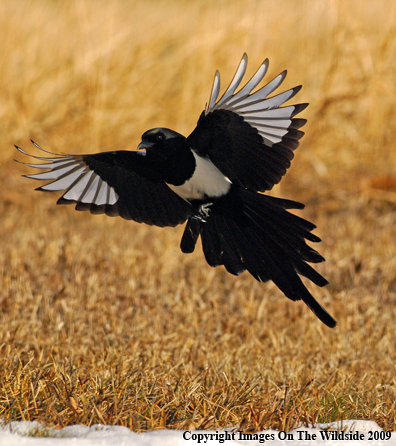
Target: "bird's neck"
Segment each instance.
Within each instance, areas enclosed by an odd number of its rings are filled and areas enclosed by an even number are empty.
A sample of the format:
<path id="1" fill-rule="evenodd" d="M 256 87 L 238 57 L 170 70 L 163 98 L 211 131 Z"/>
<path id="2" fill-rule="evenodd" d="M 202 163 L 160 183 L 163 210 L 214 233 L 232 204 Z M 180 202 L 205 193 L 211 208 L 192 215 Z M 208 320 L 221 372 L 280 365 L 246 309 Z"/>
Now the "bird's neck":
<path id="1" fill-rule="evenodd" d="M 160 165 L 158 166 L 163 174 L 165 183 L 177 186 L 181 185 L 192 176 L 196 167 L 196 162 L 194 156 L 185 139 L 175 139 L 169 153 L 164 153 L 164 156 L 160 160 Z"/>

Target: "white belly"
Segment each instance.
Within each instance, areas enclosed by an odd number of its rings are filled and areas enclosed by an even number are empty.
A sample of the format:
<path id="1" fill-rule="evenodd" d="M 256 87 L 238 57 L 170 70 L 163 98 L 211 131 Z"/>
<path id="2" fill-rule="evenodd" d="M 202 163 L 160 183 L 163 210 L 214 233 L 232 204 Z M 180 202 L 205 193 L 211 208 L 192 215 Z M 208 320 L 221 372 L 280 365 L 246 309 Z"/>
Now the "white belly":
<path id="1" fill-rule="evenodd" d="M 196 167 L 193 176 L 183 184 L 179 186 L 175 186 L 167 183 L 170 188 L 181 197 L 186 200 L 201 199 L 208 197 L 219 197 L 227 194 L 231 186 L 231 183 L 209 159 L 202 158 L 192 151 L 196 162 Z"/>

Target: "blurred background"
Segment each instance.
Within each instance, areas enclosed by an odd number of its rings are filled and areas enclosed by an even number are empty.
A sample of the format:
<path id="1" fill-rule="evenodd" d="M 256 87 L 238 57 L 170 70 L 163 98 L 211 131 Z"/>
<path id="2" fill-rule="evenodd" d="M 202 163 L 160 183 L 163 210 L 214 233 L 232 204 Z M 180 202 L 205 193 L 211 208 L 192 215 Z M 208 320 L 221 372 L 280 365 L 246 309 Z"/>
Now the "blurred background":
<path id="1" fill-rule="evenodd" d="M 191 413 L 206 418 L 192 377 L 197 370 L 207 370 L 207 390 L 226 376 L 260 381 L 264 393 L 251 393 L 260 401 L 276 398 L 280 388 L 304 388 L 305 382 L 319 382 L 311 396 L 317 402 L 319 393 L 333 409 L 315 409 L 312 420 L 330 421 L 340 416 L 383 417 L 386 412 L 388 427 L 394 427 L 394 345 L 396 282 L 396 152 L 395 148 L 396 60 L 396 3 L 392 0 L 299 0 L 189 0 L 75 0 L 66 2 L 43 0 L 1 0 L 0 5 L 0 199 L 1 278 L 0 350 L 3 364 L 9 371 L 23 359 L 34 375 L 35 368 L 68 360 L 88 367 L 90 376 L 108 369 L 123 356 L 126 368 L 138 367 L 150 382 L 163 379 L 153 376 L 157 366 L 170 383 L 177 375 L 197 399 Z M 33 154 L 39 154 L 28 139 L 53 152 L 82 153 L 136 148 L 144 131 L 157 126 L 168 127 L 188 136 L 209 98 L 215 70 L 220 69 L 223 92 L 245 51 L 249 57 L 247 80 L 266 57 L 270 60 L 267 82 L 285 69 L 289 71 L 280 91 L 302 84 L 303 88 L 294 101 L 311 103 L 301 116 L 309 120 L 291 168 L 274 194 L 305 202 L 307 208 L 300 214 L 318 224 L 317 234 L 324 240 L 318 248 L 327 260 L 317 268 L 331 283 L 326 289 L 310 289 L 339 322 L 337 329 L 328 331 L 303 304 L 290 302 L 271 284 L 260 285 L 246 274 L 237 278 L 207 266 L 199 247 L 193 255 L 181 255 L 178 246 L 183 228 L 162 229 L 76 212 L 70 207 L 55 207 L 56 194 L 42 194 L 32 190 L 41 184 L 20 177 L 29 170 L 12 160 L 32 161 L 15 151 L 14 143 Z M 44 396 L 36 416 L 56 424 L 75 422 L 110 422 L 104 405 L 102 421 L 95 413 L 86 418 L 58 394 L 56 402 L 66 407 L 63 417 L 53 415 Z M 164 419 L 156 411 L 147 425 L 139 425 L 135 418 L 127 424 L 137 429 L 158 427 Z M 22 407 L 0 411 L 15 419 L 34 416 Z M 227 414 L 249 413 L 246 400 L 228 408 Z M 232 416 L 225 421 L 217 413 L 216 424 L 236 423 Z M 374 411 L 372 401 L 381 401 L 383 413 Z M 17 371 L 7 374 L 8 383 L 16 379 Z M 357 398 L 351 389 L 363 389 Z M 75 395 L 82 389 L 75 383 Z"/>

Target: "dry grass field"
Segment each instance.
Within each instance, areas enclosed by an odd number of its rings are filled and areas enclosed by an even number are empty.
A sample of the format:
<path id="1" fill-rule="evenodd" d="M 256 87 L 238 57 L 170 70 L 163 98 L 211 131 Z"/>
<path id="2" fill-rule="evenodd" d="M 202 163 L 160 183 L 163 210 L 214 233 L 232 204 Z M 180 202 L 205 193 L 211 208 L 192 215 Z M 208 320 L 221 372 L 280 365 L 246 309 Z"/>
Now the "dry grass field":
<path id="1" fill-rule="evenodd" d="M 37 420 L 48 426 L 101 423 L 125 425 L 138 432 L 166 427 L 176 429 L 236 426 L 247 432 L 271 428 L 289 430 L 300 424 L 349 419 L 371 419 L 387 430 L 396 430 L 396 57 L 396 4 L 393 0 L 365 1 L 310 0 L 134 1 L 79 0 L 64 2 L 45 0 L 1 0 L 0 5 L 0 241 L 0 416 L 8 420 Z M 300 214 L 318 224 L 315 232 L 323 241 L 318 248 L 327 260 L 317 268 L 331 283 L 323 289 L 308 287 L 339 322 L 333 331 L 322 325 L 302 302 L 289 302 L 273 284 L 258 284 L 249 274 L 233 277 L 222 268 L 210 269 L 200 250 L 184 256 L 178 248 L 183 228 L 156 228 L 112 218 L 75 212 L 72 207 L 55 206 L 58 195 L 34 192 L 39 184 L 21 177 L 28 169 L 12 160 L 30 161 L 14 150 L 13 143 L 37 155 L 29 139 L 54 152 L 79 153 L 136 148 L 145 129 L 162 125 L 188 135 L 208 99 L 215 70 L 220 69 L 224 88 L 233 75 L 244 51 L 249 54 L 248 77 L 267 56 L 270 60 L 268 80 L 288 68 L 284 89 L 304 84 L 297 101 L 311 103 L 301 116 L 309 120 L 291 169 L 274 193 L 307 204 Z"/>

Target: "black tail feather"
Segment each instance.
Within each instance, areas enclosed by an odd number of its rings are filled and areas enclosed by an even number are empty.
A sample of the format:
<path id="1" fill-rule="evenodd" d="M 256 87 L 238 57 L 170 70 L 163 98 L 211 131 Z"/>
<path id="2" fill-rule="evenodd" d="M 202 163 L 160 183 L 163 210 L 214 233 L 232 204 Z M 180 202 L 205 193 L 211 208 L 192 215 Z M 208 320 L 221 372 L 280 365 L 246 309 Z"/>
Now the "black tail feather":
<path id="1" fill-rule="evenodd" d="M 325 259 L 307 244 L 306 240 L 318 242 L 319 238 L 311 233 L 316 226 L 312 223 L 285 210 L 288 209 L 300 209 L 304 206 L 299 203 L 252 192 L 245 189 L 233 187 L 230 193 L 216 202 L 211 207 L 211 214 L 205 222 L 192 219 L 188 221 L 182 240 L 181 247 L 183 252 L 192 252 L 198 237 L 201 233 L 204 255 L 209 265 L 214 266 L 223 265 L 231 274 L 238 274 L 246 270 L 259 281 L 272 280 L 290 300 L 303 300 L 321 321 L 329 327 L 334 327 L 337 323 L 332 317 L 315 299 L 304 285 L 299 275 L 305 276 L 315 284 L 322 287 L 329 282 L 306 262 L 317 263 Z"/>
<path id="2" fill-rule="evenodd" d="M 265 219 L 262 214 L 267 210 L 263 209 L 260 209 L 261 214 L 247 206 L 246 207 L 245 212 L 255 227 L 253 228 L 258 234 L 263 233 L 270 237 L 273 241 L 281 246 L 292 255 L 295 254 L 299 260 L 301 257 L 306 261 L 313 263 L 320 263 L 325 259 L 315 250 L 305 243 L 304 237 L 299 233 L 297 225 L 291 226 L 281 225 L 280 222 L 275 223 L 270 220 L 274 211 L 272 207 L 266 212 Z M 284 211 L 285 215 L 281 222 L 284 223 L 290 213 Z"/>
<path id="3" fill-rule="evenodd" d="M 215 224 L 207 225 L 203 223 L 201 235 L 203 244 L 203 250 L 205 258 L 209 265 L 215 267 L 223 264 L 221 260 L 222 252 L 222 248 L 221 243 L 217 229 Z M 210 246 L 212 249 L 205 249 L 206 246 Z"/>
<path id="4" fill-rule="evenodd" d="M 300 259 L 293 259 L 292 263 L 293 263 L 294 266 L 296 271 L 301 275 L 307 278 L 313 282 L 316 285 L 320 287 L 326 286 L 329 282 L 320 274 L 317 271 L 304 261 Z"/>
<path id="5" fill-rule="evenodd" d="M 234 233 L 234 236 L 239 238 L 243 235 L 243 239 L 240 240 L 245 248 L 245 253 L 246 259 L 248 259 L 247 252 L 254 250 L 255 255 L 252 261 L 253 269 L 250 264 L 245 263 L 249 272 L 255 277 L 263 281 L 270 279 L 275 283 L 286 296 L 292 300 L 298 300 L 302 299 L 321 321 L 331 328 L 335 326 L 336 322 L 329 314 L 314 298 L 304 285 L 296 272 L 304 275 L 314 282 L 322 286 L 328 282 L 324 278 L 305 262 L 299 259 L 297 269 L 292 258 L 284 249 L 264 233 L 257 234 L 253 231 L 245 231 L 241 228 L 237 227 L 239 234 Z M 297 257 L 294 252 L 292 257 Z"/>
<path id="6" fill-rule="evenodd" d="M 197 219 L 189 218 L 186 225 L 182 238 L 180 246 L 182 253 L 191 253 L 194 251 L 196 243 L 199 237 L 200 231 L 200 223 Z"/>
<path id="7" fill-rule="evenodd" d="M 217 265 L 224 265 L 227 271 L 232 274 L 237 275 L 246 270 L 233 237 L 226 224 L 223 216 L 212 216 L 214 217 L 209 224 L 204 223 L 201 234 L 204 254 L 207 261 L 212 266 L 210 262 L 214 258 Z"/>

